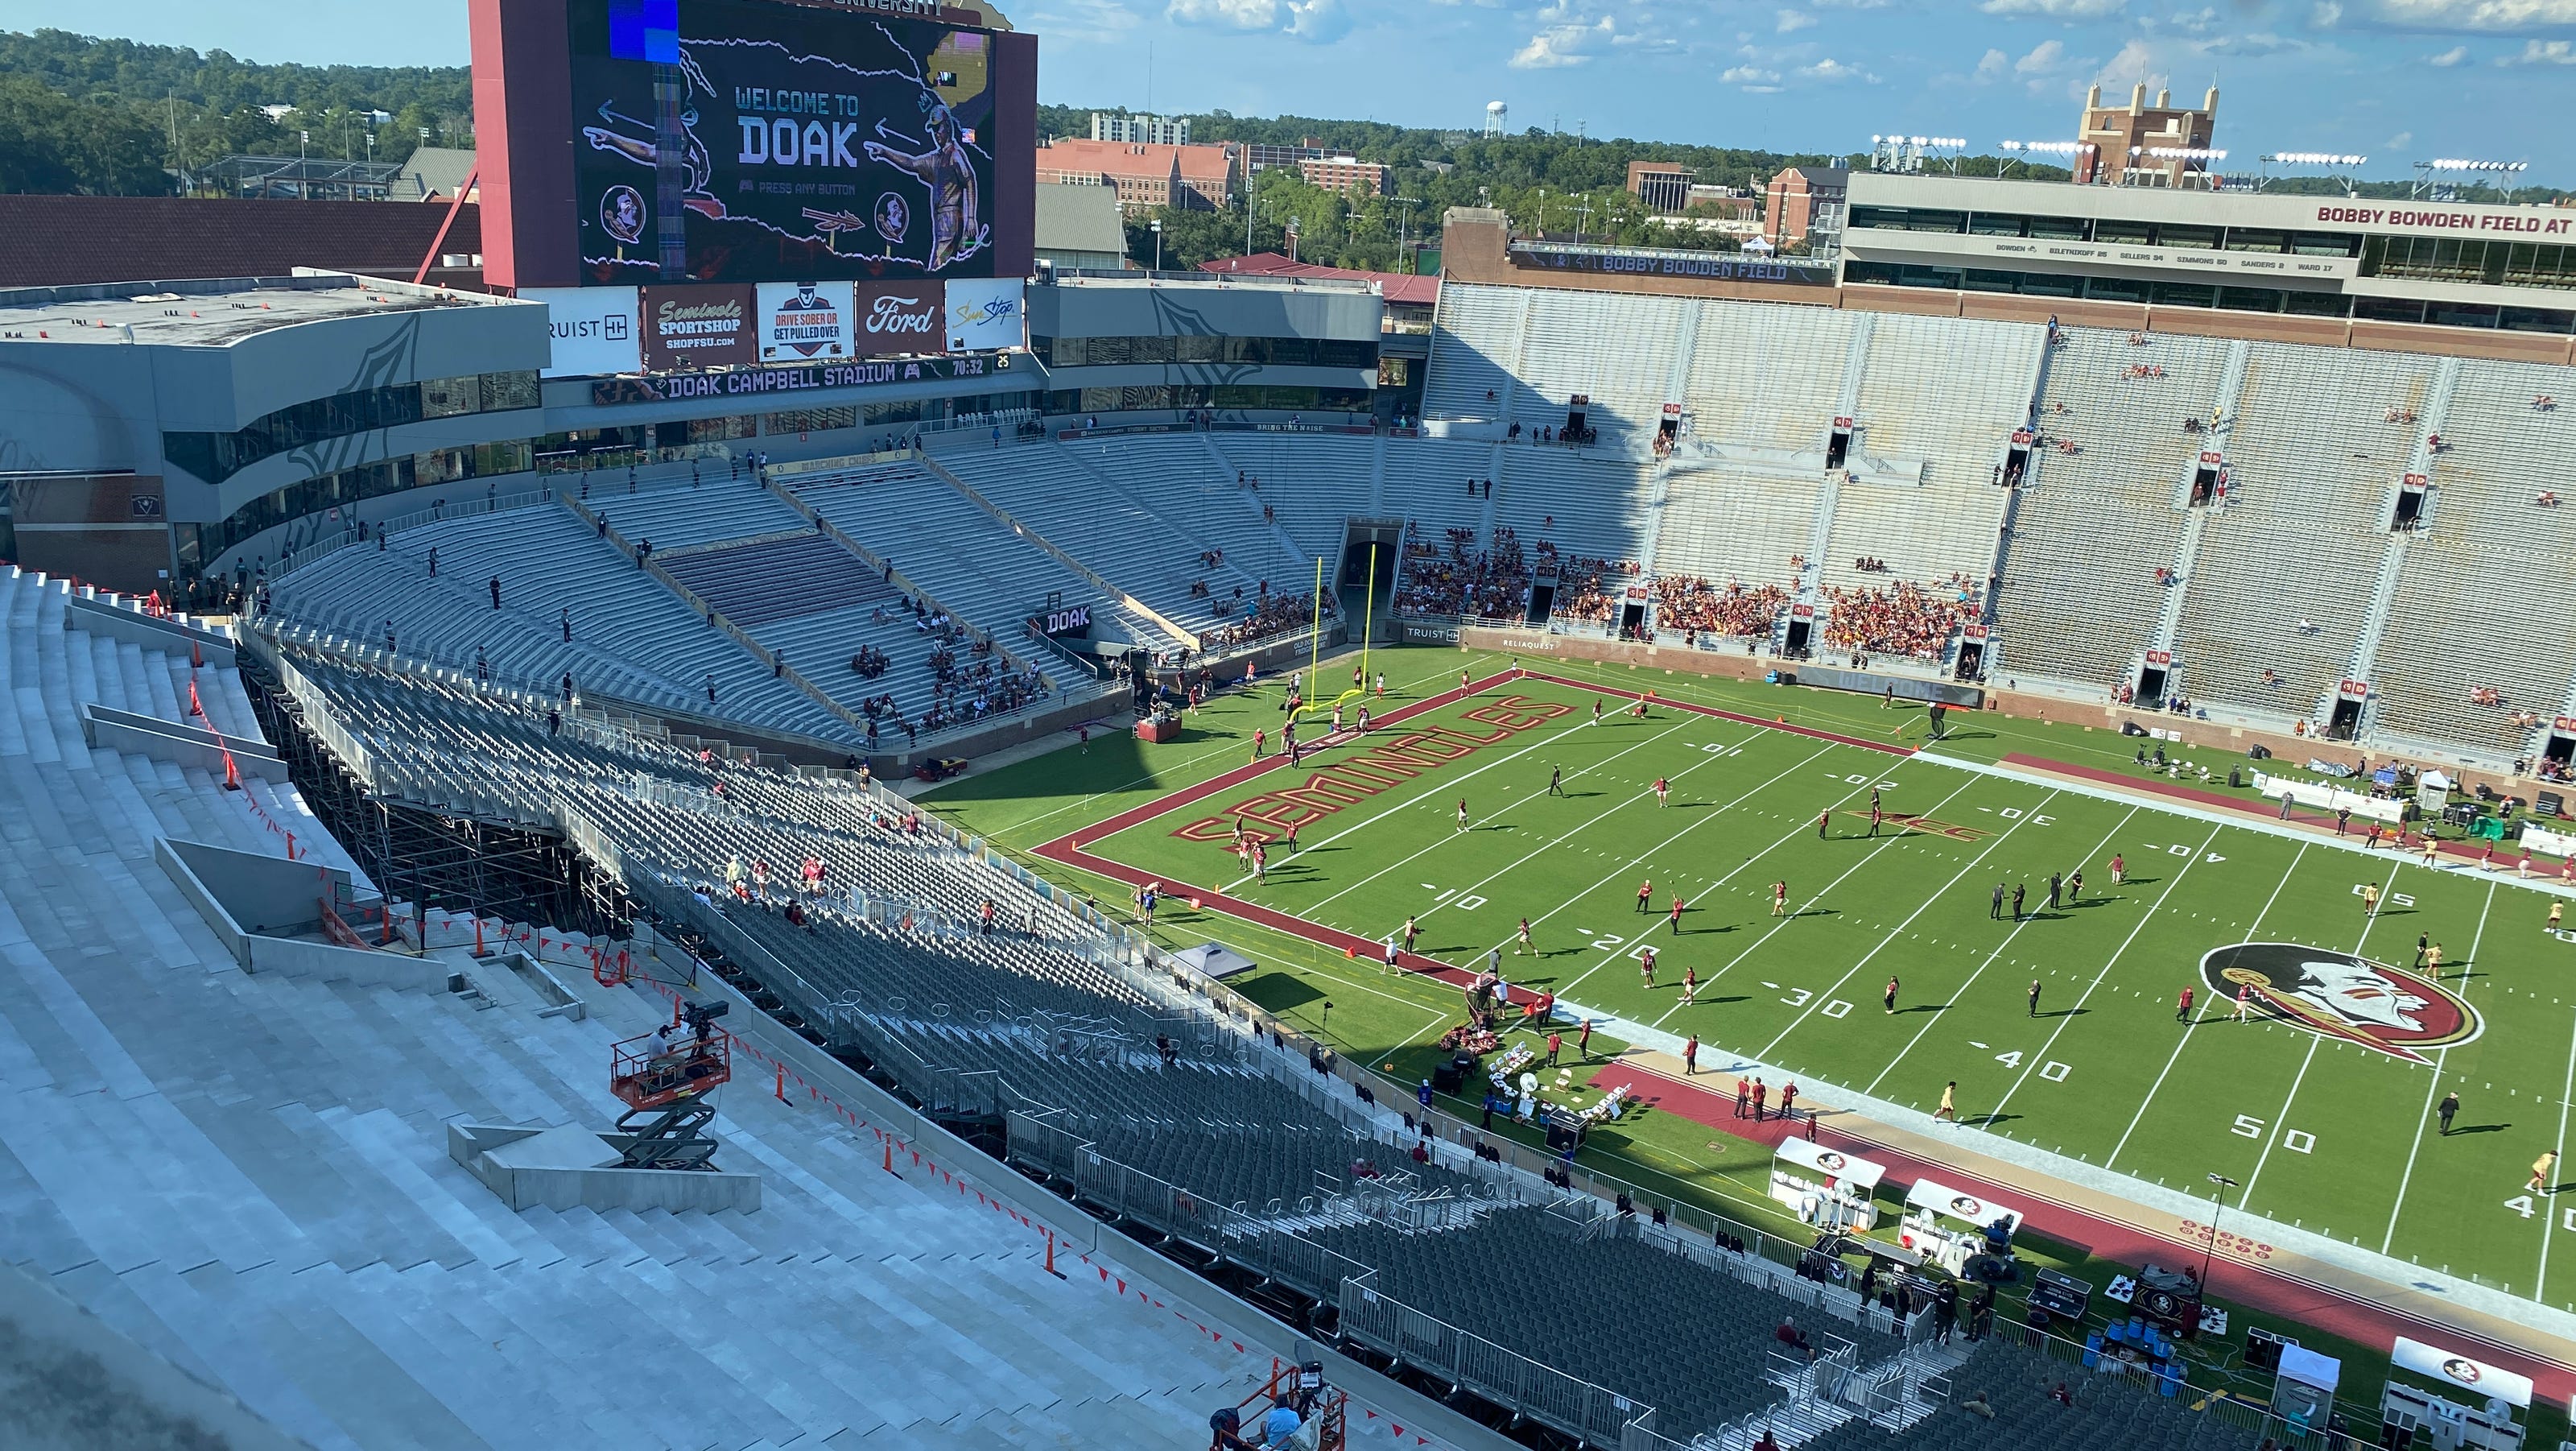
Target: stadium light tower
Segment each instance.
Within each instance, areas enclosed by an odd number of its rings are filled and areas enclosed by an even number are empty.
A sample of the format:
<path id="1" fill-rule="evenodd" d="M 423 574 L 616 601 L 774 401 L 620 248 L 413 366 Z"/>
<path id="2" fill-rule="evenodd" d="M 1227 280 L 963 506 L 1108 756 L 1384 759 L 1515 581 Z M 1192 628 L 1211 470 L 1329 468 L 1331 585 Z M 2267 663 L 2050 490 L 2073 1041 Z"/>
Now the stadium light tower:
<path id="1" fill-rule="evenodd" d="M 2213 1185 L 2213 1214 L 2208 1245 L 2205 1250 L 2203 1273 L 2200 1282 L 2202 1295 L 2205 1299 L 2209 1292 L 2210 1275 L 2218 1236 L 2219 1219 L 2223 1209 L 2223 1191 L 2240 1185 L 2238 1180 L 2218 1172 L 2208 1172 L 2205 1177 Z"/>
<path id="2" fill-rule="evenodd" d="M 2037 141 L 2003 140 L 1997 148 L 2004 156 L 1998 175 L 2008 175 L 2012 165 L 2033 165 L 2031 158 L 2039 156 L 2064 157 L 2071 171 L 2077 159 L 2096 150 L 2093 144 L 2069 141 Z"/>
<path id="3" fill-rule="evenodd" d="M 1915 134 L 1872 135 L 1871 170 L 1904 173 L 1920 173 L 1928 156 L 1936 162 L 1946 162 L 1952 174 L 1956 174 L 1959 155 L 1967 145 L 1965 138 L 1930 136 Z"/>
<path id="4" fill-rule="evenodd" d="M 2449 202 L 2457 200 L 2458 182 L 2447 177 L 2446 173 L 2472 175 L 2515 175 L 2527 169 L 2527 162 L 2453 158 L 2443 158 L 2415 163 L 2417 177 L 2410 189 L 2410 198 Z"/>
<path id="5" fill-rule="evenodd" d="M 2258 192 L 2267 187 L 2274 178 L 2269 169 L 2275 166 L 2297 169 L 2319 169 L 2344 186 L 2347 195 L 2353 195 L 2356 190 L 2354 179 L 2349 173 L 2368 161 L 2365 155 L 2312 152 L 2277 152 L 2262 154 L 2259 159 L 2266 169 L 2252 187 Z"/>
<path id="6" fill-rule="evenodd" d="M 1149 221 L 1149 227 L 1154 236 L 1155 250 L 1154 272 L 1159 273 L 1162 269 L 1163 223 L 1159 217 Z"/>

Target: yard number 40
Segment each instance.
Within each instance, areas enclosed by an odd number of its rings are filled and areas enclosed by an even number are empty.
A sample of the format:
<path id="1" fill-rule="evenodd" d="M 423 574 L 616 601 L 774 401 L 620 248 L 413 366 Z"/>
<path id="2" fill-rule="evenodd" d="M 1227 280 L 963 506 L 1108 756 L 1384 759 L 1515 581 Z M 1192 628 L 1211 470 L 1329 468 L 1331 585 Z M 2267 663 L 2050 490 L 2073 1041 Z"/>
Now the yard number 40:
<path id="1" fill-rule="evenodd" d="M 2535 1217 L 2536 1207 L 2533 1197 L 2529 1195 L 2521 1195 L 2504 1201 L 2504 1207 L 2514 1211 L 2522 1218 L 2527 1220 Z M 2576 1232 L 2576 1207 L 2562 1208 L 2560 1228 Z"/>

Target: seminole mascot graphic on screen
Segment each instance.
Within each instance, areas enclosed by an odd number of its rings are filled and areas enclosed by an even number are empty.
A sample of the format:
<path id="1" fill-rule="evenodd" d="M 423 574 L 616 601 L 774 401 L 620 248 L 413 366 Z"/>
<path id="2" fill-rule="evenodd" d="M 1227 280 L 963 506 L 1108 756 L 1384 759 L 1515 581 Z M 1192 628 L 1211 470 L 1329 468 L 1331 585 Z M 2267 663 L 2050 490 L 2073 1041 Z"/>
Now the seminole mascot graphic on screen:
<path id="1" fill-rule="evenodd" d="M 992 271 L 993 90 L 990 34 L 943 25 L 750 0 L 573 0 L 572 19 L 576 197 L 585 277 L 603 283 L 977 277 Z"/>

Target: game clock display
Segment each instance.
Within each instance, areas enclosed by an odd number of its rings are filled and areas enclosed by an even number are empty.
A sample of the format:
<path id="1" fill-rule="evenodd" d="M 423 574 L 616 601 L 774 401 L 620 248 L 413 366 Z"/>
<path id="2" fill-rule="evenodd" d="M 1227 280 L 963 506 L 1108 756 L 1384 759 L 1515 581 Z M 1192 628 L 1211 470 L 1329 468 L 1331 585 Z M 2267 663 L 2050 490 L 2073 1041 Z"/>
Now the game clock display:
<path id="1" fill-rule="evenodd" d="M 992 276 L 995 258 L 992 33 L 928 22 L 757 0 L 573 0 L 569 7 L 575 194 L 582 279 L 591 284 L 915 279 Z"/>

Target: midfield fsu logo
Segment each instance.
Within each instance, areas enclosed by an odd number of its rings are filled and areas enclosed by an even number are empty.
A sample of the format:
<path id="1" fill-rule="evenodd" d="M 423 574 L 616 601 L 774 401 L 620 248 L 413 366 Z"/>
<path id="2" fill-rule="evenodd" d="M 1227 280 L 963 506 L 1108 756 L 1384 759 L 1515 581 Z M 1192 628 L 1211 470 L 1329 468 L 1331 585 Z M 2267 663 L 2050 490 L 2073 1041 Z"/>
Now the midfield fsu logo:
<path id="1" fill-rule="evenodd" d="M 2414 1063 L 2428 1063 L 2425 1051 L 2473 1041 L 2483 1030 L 2482 1018 L 2464 999 L 2429 976 L 2340 951 L 2287 943 L 2239 943 L 2215 949 L 2202 959 L 2202 977 L 2213 994 L 2212 1010 L 2224 1012 L 2242 987 L 2250 987 L 2253 1005 L 2266 1015 L 2327 1037 L 2371 1048 Z"/>

